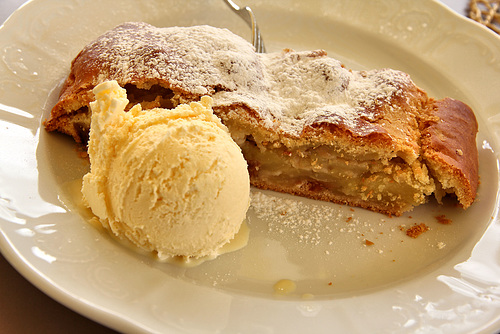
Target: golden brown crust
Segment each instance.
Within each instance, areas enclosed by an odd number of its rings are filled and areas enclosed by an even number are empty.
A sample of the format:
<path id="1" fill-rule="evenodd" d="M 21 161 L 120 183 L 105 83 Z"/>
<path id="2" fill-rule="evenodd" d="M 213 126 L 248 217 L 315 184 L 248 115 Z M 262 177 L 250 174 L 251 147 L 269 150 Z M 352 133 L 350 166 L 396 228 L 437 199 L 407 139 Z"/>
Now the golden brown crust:
<path id="1" fill-rule="evenodd" d="M 423 156 L 431 170 L 441 182 L 445 191 L 455 193 L 464 208 L 469 207 L 475 199 L 478 183 L 478 152 L 475 139 L 478 129 L 477 121 L 471 108 L 464 103 L 450 98 L 434 102 L 434 113 L 440 120 L 433 123 L 424 130 L 422 144 Z"/>

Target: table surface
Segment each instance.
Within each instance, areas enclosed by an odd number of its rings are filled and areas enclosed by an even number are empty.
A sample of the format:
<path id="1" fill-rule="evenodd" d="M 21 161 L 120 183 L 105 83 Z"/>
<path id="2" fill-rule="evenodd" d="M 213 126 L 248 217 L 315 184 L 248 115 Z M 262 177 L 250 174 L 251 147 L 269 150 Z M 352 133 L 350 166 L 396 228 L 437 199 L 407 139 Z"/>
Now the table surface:
<path id="1" fill-rule="evenodd" d="M 0 253 L 0 324 L 1 332 L 6 334 L 29 333 L 60 333 L 67 332 L 70 328 L 72 333 L 114 333 L 116 332 L 84 317 L 53 300 L 35 287 L 16 271 Z M 0 22 L 2 23 L 19 7 L 23 4 L 26 0 L 0 0 Z M 460 14 L 466 14 L 468 0 L 440 0 L 445 4 Z M 241 4 L 243 0 L 238 0 Z"/>

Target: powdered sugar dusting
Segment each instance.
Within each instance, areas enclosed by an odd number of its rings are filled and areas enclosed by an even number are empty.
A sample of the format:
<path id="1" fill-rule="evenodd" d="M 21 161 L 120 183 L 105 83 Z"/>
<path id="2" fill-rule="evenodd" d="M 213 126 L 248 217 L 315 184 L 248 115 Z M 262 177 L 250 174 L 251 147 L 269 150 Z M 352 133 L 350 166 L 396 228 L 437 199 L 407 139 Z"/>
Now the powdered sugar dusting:
<path id="1" fill-rule="evenodd" d="M 268 126 L 273 127 L 279 121 L 279 130 L 294 135 L 299 135 L 304 127 L 319 122 L 340 123 L 352 128 L 359 127 L 361 118 L 370 121 L 375 120 L 377 112 L 375 108 L 383 104 L 390 104 L 393 97 L 402 93 L 402 87 L 412 84 L 410 78 L 404 73 L 389 69 L 357 72 L 344 68 L 340 62 L 332 58 L 327 57 L 325 51 L 299 52 L 286 51 L 288 52 L 259 55 L 261 61 L 264 65 L 265 73 L 264 81 L 265 89 L 260 91 L 254 91 L 243 86 L 239 90 L 218 93 L 214 96 L 215 104 L 229 105 L 238 101 L 243 102 L 253 109 L 261 111 L 261 115 Z"/>
<path id="2" fill-rule="evenodd" d="M 377 222 L 373 219 L 370 221 L 359 218 L 354 211 L 343 210 L 341 206 L 336 204 L 302 200 L 295 197 L 281 197 L 273 193 L 268 193 L 255 189 L 251 194 L 251 204 L 250 208 L 257 219 L 267 223 L 267 233 L 288 234 L 294 236 L 299 244 L 318 246 L 334 246 L 336 239 L 342 234 L 347 233 L 359 241 L 359 245 L 364 245 L 363 240 L 368 236 L 374 240 L 381 228 L 388 228 L 385 217 Z M 394 226 L 390 232 L 398 232 Z"/>
<path id="3" fill-rule="evenodd" d="M 76 62 L 92 59 L 90 66 L 99 67 L 96 83 L 111 79 L 117 80 L 121 84 L 137 82 L 156 79 L 172 88 L 196 95 L 213 94 L 218 87 L 233 90 L 242 85 L 251 88 L 252 83 L 241 78 L 250 78 L 254 81 L 259 81 L 257 57 L 251 45 L 241 38 L 224 29 L 219 29 L 207 26 L 158 28 L 145 23 L 125 23 L 108 32 L 86 47 L 82 52 L 83 56 L 78 57 Z M 251 74 L 245 74 L 244 71 L 251 71 Z"/>
<path id="4" fill-rule="evenodd" d="M 206 26 L 157 28 L 145 23 L 126 23 L 105 34 L 81 51 L 85 56 L 77 57 L 76 63 L 90 60 L 91 64 L 85 64 L 98 69 L 97 82 L 113 79 L 123 85 L 127 83 L 138 83 L 146 81 L 161 84 L 182 95 L 188 95 L 194 98 L 207 94 L 214 98 L 214 107 L 243 104 L 256 111 L 265 125 L 276 131 L 298 136 L 306 126 L 321 122 L 340 123 L 353 128 L 374 120 L 377 116 L 377 106 L 393 102 L 393 97 L 402 94 L 402 87 L 413 85 L 408 76 L 401 72 L 387 69 L 361 72 L 348 70 L 337 60 L 327 57 L 325 51 L 296 52 L 289 50 L 277 53 L 257 54 L 248 42 L 227 30 Z"/>

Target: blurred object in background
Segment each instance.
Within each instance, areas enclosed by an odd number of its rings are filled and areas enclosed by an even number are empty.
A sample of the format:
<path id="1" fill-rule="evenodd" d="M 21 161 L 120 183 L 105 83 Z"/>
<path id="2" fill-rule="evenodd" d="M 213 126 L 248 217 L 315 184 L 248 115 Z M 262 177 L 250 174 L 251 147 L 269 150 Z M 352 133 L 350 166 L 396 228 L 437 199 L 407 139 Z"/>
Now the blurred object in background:
<path id="1" fill-rule="evenodd" d="M 500 13 L 499 9 L 500 5 L 500 0 L 471 0 L 469 7 L 469 17 L 474 20 L 486 26 L 491 29 L 497 33 L 500 33 Z"/>

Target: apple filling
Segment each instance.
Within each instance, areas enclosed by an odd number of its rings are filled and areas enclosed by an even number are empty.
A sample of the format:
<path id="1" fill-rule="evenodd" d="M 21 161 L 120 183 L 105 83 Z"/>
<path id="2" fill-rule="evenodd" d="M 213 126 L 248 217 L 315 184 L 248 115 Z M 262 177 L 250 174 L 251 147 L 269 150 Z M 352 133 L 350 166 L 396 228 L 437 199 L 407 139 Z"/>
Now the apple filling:
<path id="1" fill-rule="evenodd" d="M 247 135 L 239 144 L 248 163 L 252 182 L 256 187 L 288 192 L 298 195 L 345 204 L 356 205 L 364 201 L 371 210 L 383 212 L 406 211 L 413 207 L 426 202 L 428 197 L 436 190 L 435 183 L 426 166 L 418 160 L 409 164 L 396 155 L 392 156 L 382 156 L 376 153 L 356 153 L 343 151 L 340 147 L 321 145 L 316 147 L 312 146 L 301 146 L 290 149 L 279 143 L 259 142 L 251 135 Z"/>

